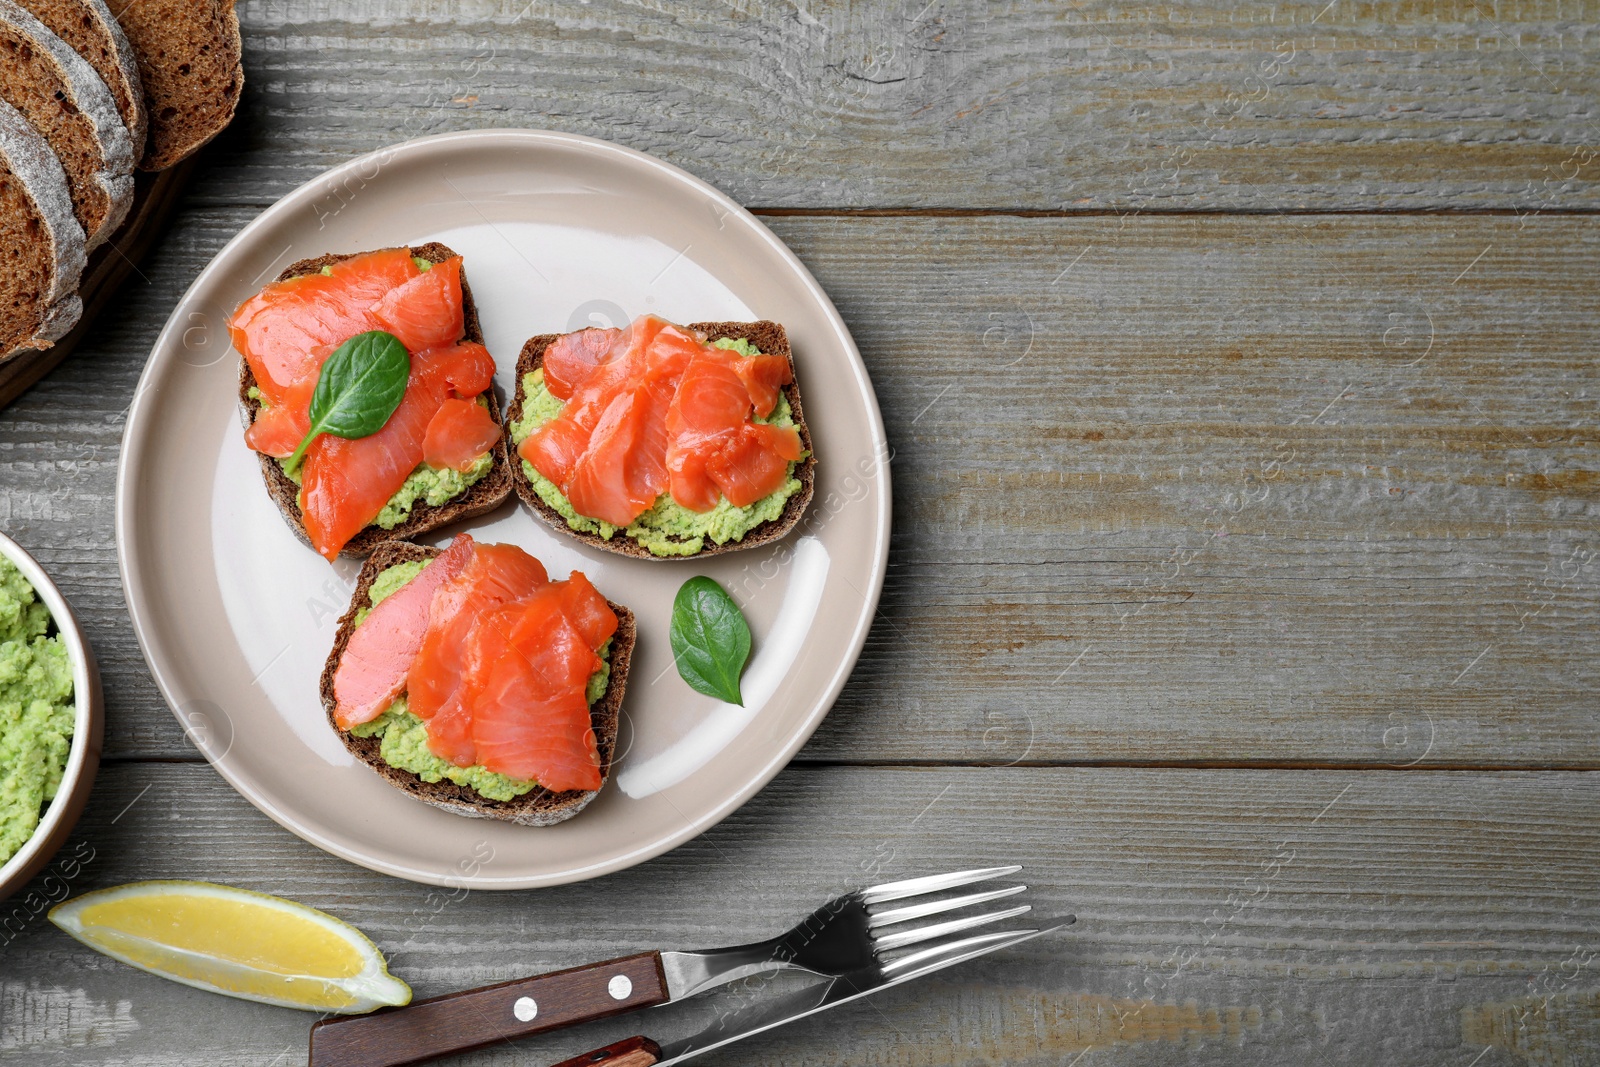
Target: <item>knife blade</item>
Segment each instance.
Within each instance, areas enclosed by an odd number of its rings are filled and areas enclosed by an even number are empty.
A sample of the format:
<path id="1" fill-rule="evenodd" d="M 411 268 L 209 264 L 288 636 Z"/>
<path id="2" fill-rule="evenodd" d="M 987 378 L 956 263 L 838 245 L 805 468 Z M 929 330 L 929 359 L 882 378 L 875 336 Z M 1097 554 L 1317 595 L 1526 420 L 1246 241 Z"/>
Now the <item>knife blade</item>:
<path id="1" fill-rule="evenodd" d="M 720 1016 L 711 1025 L 689 1037 L 660 1044 L 642 1035 L 566 1060 L 554 1067 L 668 1067 L 752 1036 L 890 989 L 927 975 L 1062 929 L 1075 921 L 1075 917 L 1065 917 L 1038 928 L 982 935 L 946 948 L 947 955 L 933 949 L 933 958 L 888 977 L 874 969 L 822 980 L 768 1003 L 754 1003 Z"/>

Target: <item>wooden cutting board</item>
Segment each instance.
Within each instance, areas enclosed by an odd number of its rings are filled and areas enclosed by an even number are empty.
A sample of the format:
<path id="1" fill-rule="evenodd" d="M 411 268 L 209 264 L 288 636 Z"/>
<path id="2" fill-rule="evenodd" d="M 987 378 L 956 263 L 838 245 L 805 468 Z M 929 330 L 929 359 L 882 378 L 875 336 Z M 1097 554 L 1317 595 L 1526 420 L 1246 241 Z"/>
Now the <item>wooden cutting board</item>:
<path id="1" fill-rule="evenodd" d="M 135 177 L 135 200 L 127 218 L 115 236 L 91 254 L 78 288 L 84 306 L 81 320 L 62 340 L 46 350 L 26 350 L 0 362 L 0 409 L 9 405 L 30 386 L 62 362 L 93 329 L 98 315 L 108 306 L 129 276 L 159 240 L 181 200 L 194 170 L 197 157 L 193 156 L 169 168 L 155 173 L 139 172 Z"/>

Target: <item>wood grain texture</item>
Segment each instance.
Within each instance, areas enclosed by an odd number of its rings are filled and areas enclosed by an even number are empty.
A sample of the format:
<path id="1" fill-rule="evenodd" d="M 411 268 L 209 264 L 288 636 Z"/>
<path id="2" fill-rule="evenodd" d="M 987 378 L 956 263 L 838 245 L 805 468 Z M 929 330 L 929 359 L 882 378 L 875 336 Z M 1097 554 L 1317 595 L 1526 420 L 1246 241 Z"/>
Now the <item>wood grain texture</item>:
<path id="1" fill-rule="evenodd" d="M 1600 299 L 1586 272 L 1600 253 L 1600 224 L 1585 218 L 1142 218 L 1132 219 L 775 219 L 775 225 L 838 302 L 868 361 L 895 451 L 896 532 L 882 610 L 855 676 L 801 759 L 835 761 L 1330 763 L 1375 765 L 1600 766 L 1593 720 L 1600 683 L 1599 399 L 1593 355 Z M 0 418 L 0 522 L 53 569 L 90 629 L 107 678 L 109 755 L 181 758 L 194 754 L 151 684 L 121 602 L 111 530 L 117 444 L 143 355 L 184 284 L 252 212 L 191 210 L 92 345 Z M 817 499 L 840 489 L 822 466 Z"/>
<path id="2" fill-rule="evenodd" d="M 297 898 L 354 923 L 375 939 L 419 997 L 655 947 L 702 947 L 770 935 L 836 892 L 863 883 L 1012 859 L 1025 864 L 1030 900 L 1044 913 L 1076 912 L 1072 930 L 706 1059 L 707 1064 L 1061 1064 L 1094 1047 L 1085 1064 L 1466 1064 L 1491 1045 L 1481 1064 L 1594 1062 L 1599 906 L 1593 872 L 1600 861 L 1600 776 L 1568 773 L 1359 772 L 1021 768 L 981 769 L 789 768 L 741 811 L 703 837 L 647 865 L 590 883 L 531 892 L 473 893 L 413 885 L 350 866 L 277 829 L 205 766 L 140 764 L 105 768 L 89 815 L 57 865 L 74 864 L 11 902 L 0 991 L 0 1056 L 43 1067 L 209 1063 L 219 1067 L 302 1062 L 312 1015 L 216 998 L 127 969 L 69 940 L 38 915 L 45 899 L 143 877 L 202 877 Z M 466 1065 L 549 1063 L 642 1031 L 664 1041 L 702 1016 L 678 1005 L 550 1036 L 451 1061 Z M 1543 1060 L 1512 1052 L 1545 1048 Z"/>
<path id="3" fill-rule="evenodd" d="M 1595 3 L 1522 0 L 1488 4 L 1290 2 L 1245 9 L 1227 3 L 1106 1 L 1067 6 L 1035 0 L 976 5 L 933 0 L 687 3 L 517 0 L 242 0 L 246 85 L 238 116 L 196 194 L 212 203 L 264 205 L 336 163 L 411 136 L 484 126 L 553 128 L 613 139 L 684 167 L 749 205 L 774 208 L 935 207 L 1055 210 L 1388 209 L 1493 207 L 1533 212 L 1600 206 L 1594 175 L 1600 140 L 1600 41 Z"/>

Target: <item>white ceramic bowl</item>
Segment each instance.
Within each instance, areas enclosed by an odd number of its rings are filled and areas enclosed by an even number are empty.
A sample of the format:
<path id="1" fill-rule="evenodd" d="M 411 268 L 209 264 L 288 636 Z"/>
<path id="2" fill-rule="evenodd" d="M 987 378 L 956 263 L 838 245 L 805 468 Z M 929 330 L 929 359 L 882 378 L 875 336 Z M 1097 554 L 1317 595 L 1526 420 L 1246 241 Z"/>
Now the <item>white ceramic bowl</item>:
<path id="1" fill-rule="evenodd" d="M 21 890 L 52 858 L 68 839 L 86 804 L 99 765 L 103 733 L 103 700 L 94 656 L 77 620 L 62 594 L 38 563 L 10 538 L 0 533 L 0 553 L 16 565 L 48 609 L 69 652 L 73 670 L 75 713 L 74 734 L 62 782 L 55 799 L 48 804 L 40 823 L 27 843 L 0 868 L 0 901 Z"/>

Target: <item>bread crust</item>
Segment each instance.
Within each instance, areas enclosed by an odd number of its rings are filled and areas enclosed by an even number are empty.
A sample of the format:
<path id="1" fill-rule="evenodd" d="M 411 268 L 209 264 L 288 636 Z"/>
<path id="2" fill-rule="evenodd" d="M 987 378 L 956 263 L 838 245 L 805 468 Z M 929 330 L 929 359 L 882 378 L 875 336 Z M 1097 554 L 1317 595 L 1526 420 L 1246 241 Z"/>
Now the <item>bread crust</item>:
<path id="1" fill-rule="evenodd" d="M 74 188 L 75 210 L 91 251 L 113 234 L 127 216 L 133 197 L 134 144 L 110 91 L 86 59 L 29 12 L 11 0 L 0 0 L 0 23 L 7 24 L 33 44 L 39 58 L 46 61 L 55 77 L 57 100 L 41 108 L 35 103 L 12 101 L 52 145 L 72 180 L 82 182 Z M 80 115 L 89 126 L 57 125 L 57 118 L 45 119 L 54 112 Z M 91 170 L 83 172 L 71 147 L 88 147 Z M 79 132 L 86 132 L 91 145 L 82 145 Z"/>
<path id="2" fill-rule="evenodd" d="M 763 546 L 781 539 L 800 523 L 813 497 L 815 486 L 815 454 L 804 414 L 797 377 L 782 388 L 807 456 L 795 466 L 794 475 L 802 487 L 787 500 L 782 514 L 748 531 L 742 539 L 719 545 L 708 540 L 700 552 L 686 556 L 658 557 L 620 531 L 608 540 L 595 533 L 572 529 L 561 514 L 540 498 L 525 473 L 511 436 L 511 427 L 522 415 L 524 377 L 541 366 L 544 352 L 561 334 L 543 334 L 528 339 L 521 350 L 516 368 L 514 396 L 506 414 L 504 442 L 507 448 L 512 479 L 518 496 L 542 521 L 559 532 L 598 549 L 620 555 L 656 561 L 690 560 Z M 750 322 L 698 322 L 686 327 L 704 334 L 708 341 L 744 338 L 766 355 L 783 355 L 794 369 L 793 353 L 783 326 L 767 319 Z"/>
<path id="3" fill-rule="evenodd" d="M 503 434 L 493 449 L 493 463 L 489 472 L 460 496 L 437 507 L 418 500 L 406 521 L 389 531 L 369 525 L 347 543 L 339 555 L 363 559 L 385 542 L 413 538 L 441 527 L 486 513 L 501 505 L 513 492 L 511 465 Z M 299 538 L 310 545 L 298 499 L 299 487 L 284 473 L 280 464 L 272 456 L 257 454 L 267 491 Z M 248 362 L 241 356 L 238 394 L 245 427 L 252 425 L 261 403 L 248 394 L 257 383 Z M 279 281 L 320 271 L 324 267 L 363 253 L 326 254 L 294 263 L 278 276 Z M 464 267 L 461 278 L 466 339 L 483 344 L 483 335 Z M 407 248 L 412 255 L 438 264 L 457 254 L 439 242 Z M 493 385 L 484 393 L 492 416 L 498 425 L 503 420 Z"/>
<path id="4" fill-rule="evenodd" d="M 0 362 L 25 350 L 49 348 L 76 324 L 83 308 L 76 289 L 86 261 L 84 233 L 74 214 L 66 174 L 46 141 L 15 108 L 0 99 L 0 181 L 8 171 L 22 199 L 26 200 L 39 224 L 39 234 L 47 248 L 52 273 L 41 281 L 37 300 L 30 314 L 0 336 Z"/>
<path id="5" fill-rule="evenodd" d="M 233 120 L 243 88 L 242 41 L 234 0 L 142 0 L 118 5 L 117 17 L 136 57 L 145 101 L 148 133 L 138 167 L 149 172 L 165 169 L 187 158 L 219 134 Z"/>
<path id="6" fill-rule="evenodd" d="M 396 788 L 425 803 L 467 817 L 496 819 L 526 826 L 549 826 L 573 817 L 593 800 L 598 791 L 551 792 L 540 787 L 509 801 L 493 801 L 470 788 L 447 781 L 428 783 L 413 773 L 390 766 L 381 757 L 379 737 L 358 738 L 336 727 L 333 678 L 355 626 L 356 613 L 367 604 L 371 586 L 384 569 L 399 564 L 431 559 L 441 550 L 393 540 L 377 547 L 368 558 L 359 575 L 350 606 L 340 620 L 334 643 L 321 676 L 319 690 L 330 727 L 353 755 Z M 601 762 L 602 786 L 608 780 L 616 752 L 622 700 L 637 634 L 635 618 L 626 607 L 606 601 L 619 620 L 609 653 L 610 674 L 606 691 L 590 708 Z"/>
<path id="7" fill-rule="evenodd" d="M 121 27 L 103 0 L 19 0 L 20 4 L 76 50 L 94 68 L 108 88 L 130 137 L 134 158 L 143 153 L 146 133 L 146 114 L 135 54 Z"/>

